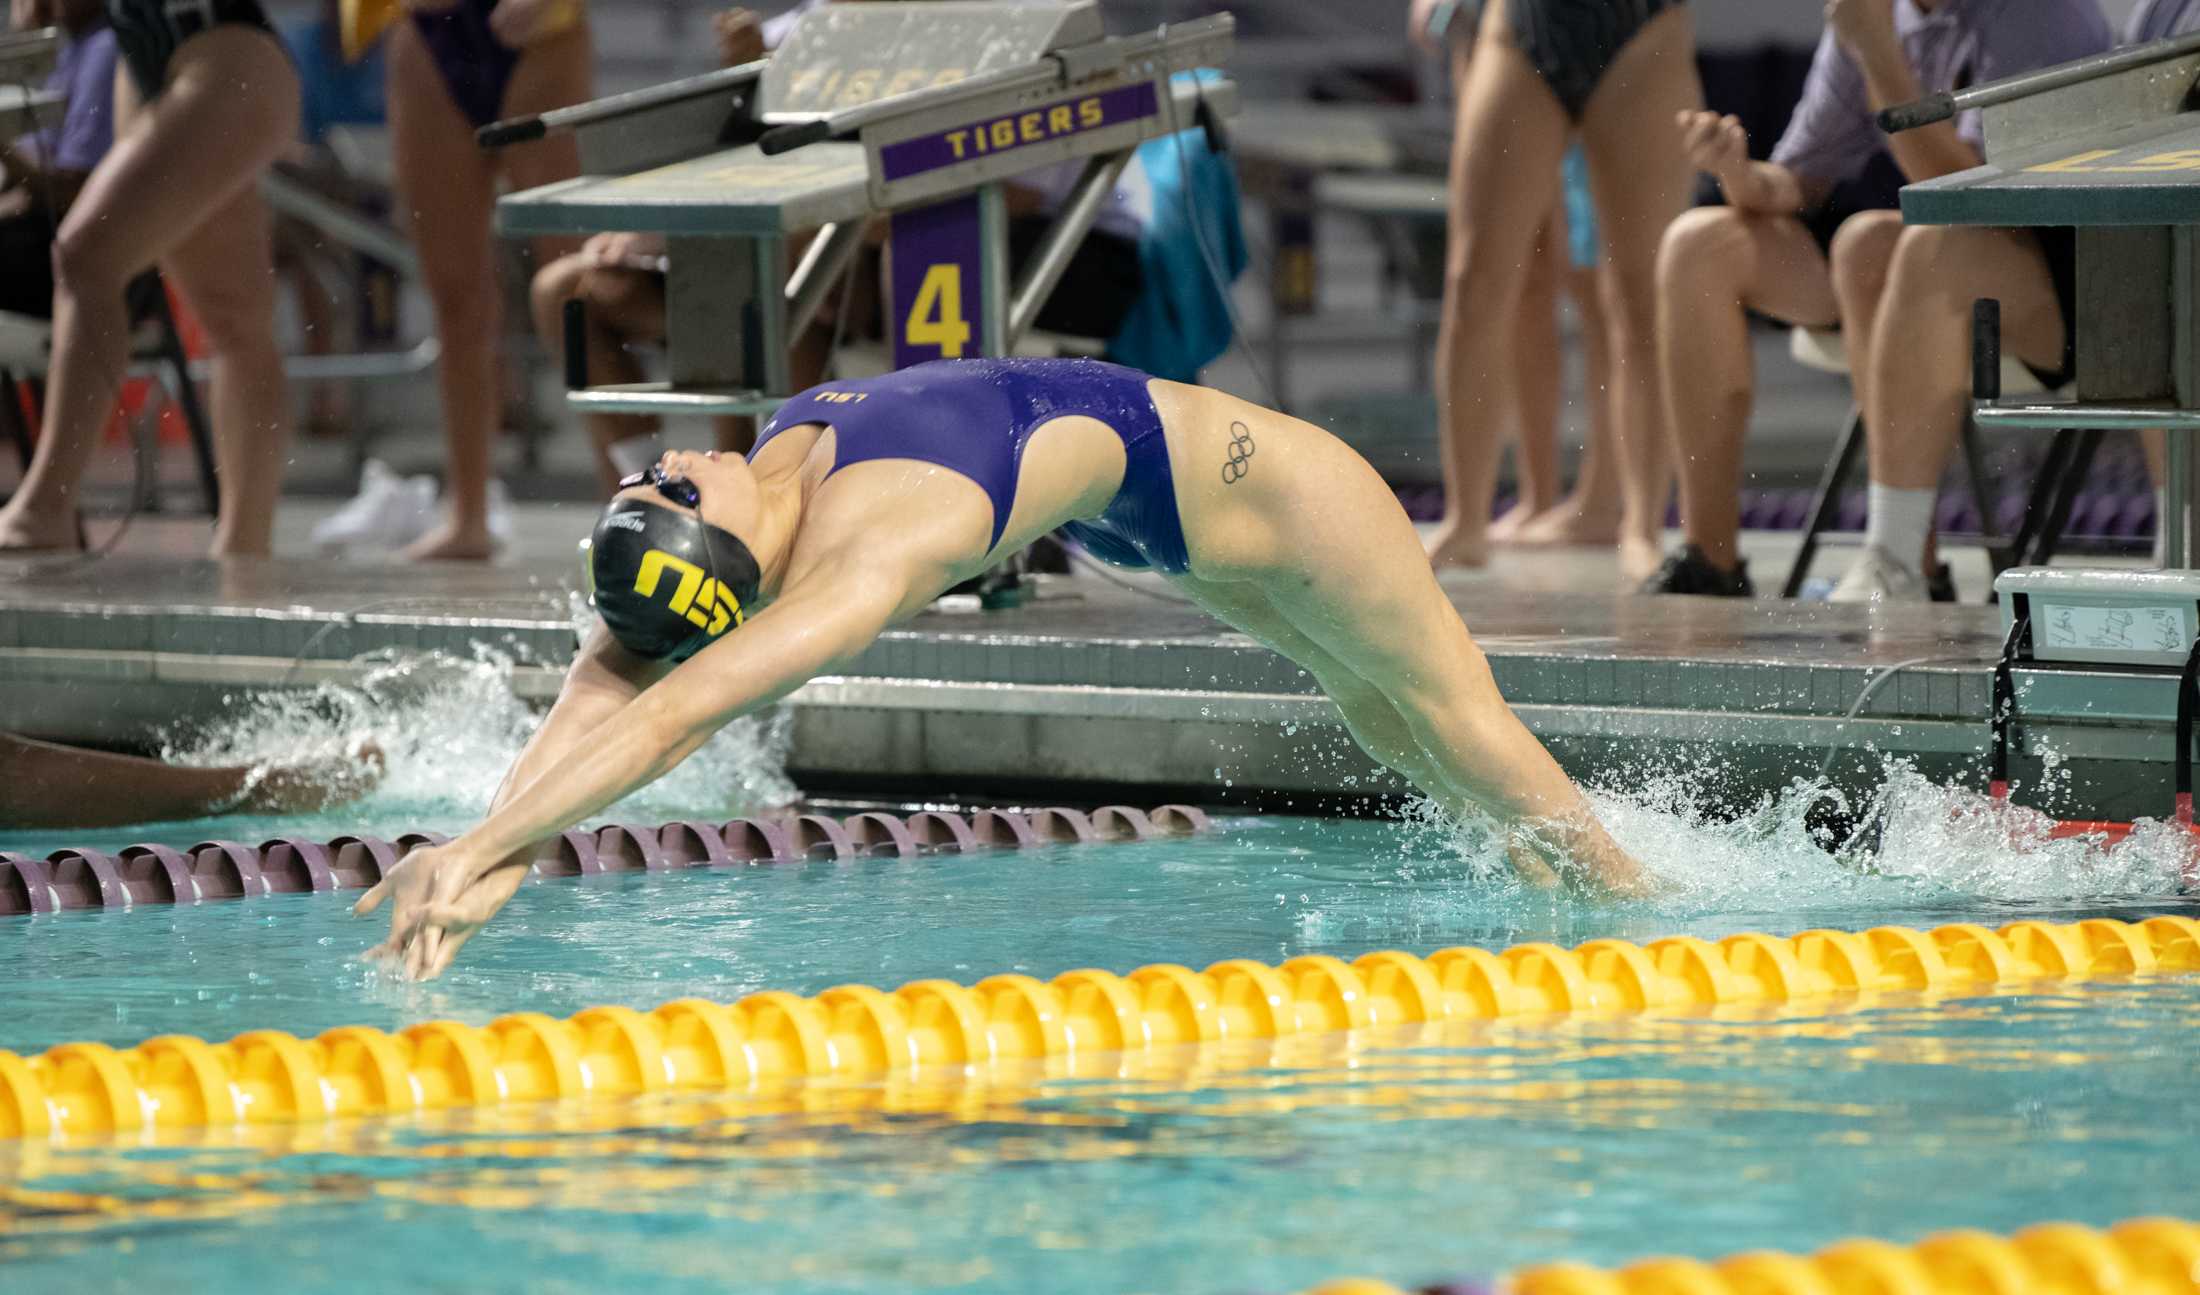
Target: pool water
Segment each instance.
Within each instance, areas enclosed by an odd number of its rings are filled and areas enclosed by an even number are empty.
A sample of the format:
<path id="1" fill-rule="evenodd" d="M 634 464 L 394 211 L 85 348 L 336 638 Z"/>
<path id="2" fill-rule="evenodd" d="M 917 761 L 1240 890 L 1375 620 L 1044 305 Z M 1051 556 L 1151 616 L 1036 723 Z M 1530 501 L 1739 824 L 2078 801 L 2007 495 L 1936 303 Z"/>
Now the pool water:
<path id="1" fill-rule="evenodd" d="M 914 1099 L 856 1091 L 741 1104 L 689 1096 L 516 1118 L 511 1113 L 208 1135 L 157 1147 L 0 1146 L 0 1287 L 10 1292 L 141 1289 L 149 1277 L 179 1289 L 649 1291 L 1287 1291 L 1348 1271 L 1415 1283 L 1561 1258 L 1616 1264 L 1655 1251 L 1712 1256 L 1752 1247 L 1808 1248 L 1857 1233 L 1904 1240 L 1943 1228 L 2200 1212 L 2189 1164 L 2200 1122 L 2200 979 L 2167 978 L 1952 1000 L 1690 1018 L 1505 1022 L 1317 1042 L 1251 1070 L 1186 1060 L 1190 1081 L 1163 1074 Z M 1642 794 L 1602 804 L 1616 831 L 1666 882 L 1660 898 L 1604 908 L 1508 886 L 1475 836 L 1440 824 L 1240 818 L 1207 839 L 539 882 L 440 981 L 413 986 L 355 959 L 378 931 L 332 894 L 10 920 L 1 929 L 13 983 L 0 1046 L 23 1053 L 73 1038 L 128 1044 L 157 1033 L 229 1034 L 545 1011 L 915 979 L 1213 960 L 1665 935 L 2171 912 L 2178 855 L 2146 832 L 2113 854 L 2071 844 L 2010 849 L 2027 825 L 1897 778 L 1876 858 L 1831 856 L 1812 840 L 1794 796 L 1715 824 Z"/>

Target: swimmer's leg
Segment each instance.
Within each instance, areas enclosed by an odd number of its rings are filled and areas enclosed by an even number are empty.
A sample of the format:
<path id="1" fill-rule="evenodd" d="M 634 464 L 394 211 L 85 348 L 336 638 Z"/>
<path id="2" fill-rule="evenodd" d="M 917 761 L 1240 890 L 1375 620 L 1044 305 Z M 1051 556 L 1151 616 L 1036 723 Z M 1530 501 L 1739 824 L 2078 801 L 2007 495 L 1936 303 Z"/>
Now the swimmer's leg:
<path id="1" fill-rule="evenodd" d="M 1664 231 L 1658 264 L 1658 350 L 1665 415 L 1680 458 L 1681 518 L 1686 537 L 1719 569 L 1732 572 L 1738 564 L 1743 443 L 1754 399 L 1753 355 L 1746 312 L 1753 310 L 1792 324 L 1821 328 L 1838 322 L 1840 309 L 1827 260 L 1799 218 L 1748 213 L 1729 207 L 1706 207 L 1687 212 Z"/>
<path id="2" fill-rule="evenodd" d="M 1614 421 L 1623 393 L 1612 381 L 1607 328 L 1599 270 L 1572 265 L 1564 225 L 1555 226 L 1559 280 L 1579 322 L 1584 362 L 1583 400 L 1588 410 L 1588 433 L 1572 490 L 1552 507 L 1519 528 L 1513 541 L 1526 546 L 1615 544 L 1622 503 L 1620 478 L 1617 474 Z M 1541 331 L 1542 316 L 1523 310 L 1523 324 Z M 1564 221 L 1563 202 L 1553 220 Z"/>
<path id="3" fill-rule="evenodd" d="M 2040 371 L 2061 369 L 2067 333 L 2052 274 L 2038 237 L 2030 230 L 1969 227 L 1905 227 L 1897 241 L 1872 344 L 1865 389 L 1871 483 L 1876 486 L 1910 490 L 1934 490 L 1959 438 L 1969 406 L 1970 313 L 1975 298 L 1994 297 L 2001 301 L 2002 343 L 2011 353 Z M 1890 556 L 1921 576 L 1926 560 L 1910 535 Z"/>
<path id="4" fill-rule="evenodd" d="M 126 285 L 227 207 L 295 136 L 298 90 L 291 64 L 272 36 L 241 24 L 227 24 L 195 36 L 177 51 L 167 88 L 155 104 L 141 108 L 128 75 L 115 77 L 116 142 L 90 175 L 55 239 L 54 348 L 41 434 L 31 468 L 0 517 L 0 549 L 73 547 L 78 486 L 124 377 L 130 334 L 124 299 Z M 279 439 L 287 434 L 288 411 L 279 404 L 265 414 L 273 425 L 241 430 L 254 437 Z M 264 240 L 256 264 L 233 266 L 231 274 L 270 274 Z M 227 451 L 232 432 L 217 394 L 217 430 Z M 272 336 L 272 319 L 262 319 L 258 328 Z"/>
<path id="5" fill-rule="evenodd" d="M 1559 428 L 1563 351 L 1558 312 L 1558 287 L 1568 256 L 1563 202 L 1558 202 L 1541 232 L 1527 267 L 1515 337 L 1514 360 L 1519 421 L 1514 444 L 1518 497 L 1513 507 L 1491 524 L 1488 534 L 1493 543 L 1509 543 L 1519 538 L 1527 523 L 1556 506 L 1562 491 L 1559 444 Z"/>
<path id="6" fill-rule="evenodd" d="M 489 221 L 495 195 L 495 163 L 473 141 L 471 123 L 451 98 L 423 39 L 410 21 L 392 25 L 385 50 L 388 114 L 396 186 L 406 227 L 419 254 L 422 283 L 433 307 L 440 349 L 435 373 L 446 448 L 445 521 L 408 549 L 408 556 L 485 559 L 494 551 L 487 515 L 487 489 L 494 435 L 501 418 L 497 357 L 501 324 L 496 272 L 500 250 Z"/>
<path id="7" fill-rule="evenodd" d="M 215 555 L 264 555 L 270 550 L 289 438 L 290 410 L 281 354 L 273 335 L 275 281 L 269 267 L 272 242 L 270 213 L 257 191 L 247 187 L 160 259 L 162 272 L 194 310 L 214 355 L 210 406 L 220 472 L 218 516 L 213 551 Z"/>
<path id="8" fill-rule="evenodd" d="M 1657 364 L 1657 259 L 1661 234 L 1690 204 L 1695 178 L 1673 124 L 1679 112 L 1701 107 L 1702 95 L 1695 64 L 1692 19 L 1687 7 L 1676 5 L 1653 17 L 1621 50 L 1583 111 L 1582 134 L 1599 221 L 1602 259 L 1599 269 L 1613 391 L 1613 449 L 1620 468 L 1619 558 L 1622 577 L 1632 585 L 1657 567 L 1673 472 L 1673 452 L 1664 420 Z"/>
<path id="9" fill-rule="evenodd" d="M 1445 804 L 1455 803 L 1463 793 L 1445 779 L 1438 765 L 1423 753 L 1406 722 L 1386 696 L 1353 673 L 1296 628 L 1275 609 L 1257 584 L 1247 581 L 1219 581 L 1179 575 L 1172 582 L 1206 610 L 1307 670 L 1341 713 L 1352 739 L 1371 757 L 1407 779 L 1423 794 Z"/>
<path id="10" fill-rule="evenodd" d="M 1505 823 L 1528 823 L 1597 888 L 1630 894 L 1644 885 L 1639 868 L 1605 833 L 1581 792 L 1501 698 L 1484 655 L 1418 555 L 1418 537 L 1392 493 L 1367 463 L 1339 445 L 1335 460 L 1321 469 L 1322 503 L 1294 515 L 1285 553 L 1253 579 L 1272 608 L 1352 679 L 1382 694 L 1398 715 L 1432 778 L 1452 795 L 1449 808 L 1486 810 Z M 1533 878 L 1546 846 L 1522 834 L 1514 836 L 1513 858 Z"/>
<path id="11" fill-rule="evenodd" d="M 1488 529 L 1502 444 L 1520 412 L 1512 336 L 1537 235 L 1560 192 L 1560 166 L 1569 127 L 1563 108 L 1510 35 L 1503 3 L 1488 5 L 1462 88 L 1450 165 L 1448 246 L 1435 369 L 1446 497 L 1444 521 L 1426 551 L 1434 564 L 1483 565 L 1488 557 Z"/>

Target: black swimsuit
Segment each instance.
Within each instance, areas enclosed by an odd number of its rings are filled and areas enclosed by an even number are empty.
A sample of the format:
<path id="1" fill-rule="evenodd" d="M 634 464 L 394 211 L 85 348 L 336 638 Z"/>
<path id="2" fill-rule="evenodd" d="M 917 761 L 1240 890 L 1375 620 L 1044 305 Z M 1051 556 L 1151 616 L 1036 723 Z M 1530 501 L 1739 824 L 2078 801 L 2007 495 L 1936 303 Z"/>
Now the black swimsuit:
<path id="1" fill-rule="evenodd" d="M 1686 0 L 1508 0 L 1507 16 L 1514 42 L 1553 91 L 1570 118 L 1579 122 L 1589 101 L 1622 49 L 1659 13 Z"/>
<path id="2" fill-rule="evenodd" d="M 165 84 L 169 61 L 186 40 L 217 25 L 232 23 L 256 27 L 281 43 L 258 0 L 107 0 L 108 17 L 120 52 L 142 99 L 149 102 L 158 96 Z"/>

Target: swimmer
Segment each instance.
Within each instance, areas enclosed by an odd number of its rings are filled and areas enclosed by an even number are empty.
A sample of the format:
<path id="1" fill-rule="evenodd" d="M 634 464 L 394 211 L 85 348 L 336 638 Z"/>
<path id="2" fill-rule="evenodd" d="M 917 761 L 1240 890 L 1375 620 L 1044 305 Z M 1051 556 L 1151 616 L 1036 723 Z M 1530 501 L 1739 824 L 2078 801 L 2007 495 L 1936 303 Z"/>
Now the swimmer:
<path id="1" fill-rule="evenodd" d="M 112 78 L 114 141 L 86 178 L 53 240 L 52 355 L 39 438 L 27 474 L 0 513 L 0 555 L 82 547 L 78 487 L 107 424 L 130 360 L 130 283 L 155 265 L 192 308 L 211 353 L 211 410 L 219 477 L 213 556 L 265 556 L 270 547 L 290 422 L 281 355 L 275 341 L 268 212 L 257 191 L 258 177 L 296 138 L 300 90 L 294 67 L 257 0 L 208 0 L 170 5 L 160 0 L 108 0 L 108 13 L 123 71 Z"/>
<path id="2" fill-rule="evenodd" d="M 1620 483 L 1610 456 L 1611 375 L 1607 359 L 1608 335 L 1597 271 L 1599 238 L 1585 152 L 1575 139 L 1562 161 L 1563 190 L 1539 231 L 1523 282 L 1509 370 L 1515 375 L 1518 425 L 1514 448 L 1518 490 L 1516 504 L 1487 528 L 1488 542 L 1526 547 L 1616 543 L 1621 506 Z M 1581 325 L 1590 428 L 1574 490 L 1561 498 L 1559 426 L 1563 358 L 1557 297 L 1562 284 Z M 1483 0 L 1413 0 L 1408 34 L 1425 51 L 1447 58 L 1450 86 L 1460 90 L 1468 84 Z M 1472 213 L 1462 209 L 1448 213 L 1453 226 L 1464 228 Z M 1450 200 L 1461 202 L 1466 196 L 1454 187 Z"/>
<path id="3" fill-rule="evenodd" d="M 387 93 L 396 188 L 421 261 L 421 278 L 434 311 L 440 347 L 436 378 L 446 440 L 446 521 L 404 550 L 415 560 L 486 560 L 495 552 L 488 505 L 494 443 L 502 416 L 500 247 L 492 226 L 499 181 L 518 192 L 569 179 L 581 170 L 577 138 L 565 134 L 485 153 L 475 142 L 475 130 L 498 118 L 540 112 L 586 101 L 592 94 L 592 47 L 587 15 L 579 0 L 410 0 L 407 20 L 390 27 Z M 577 240 L 541 237 L 530 246 L 537 265 L 574 250 Z"/>
<path id="4" fill-rule="evenodd" d="M 1450 219 L 1436 367 L 1446 515 L 1427 545 L 1428 559 L 1438 566 L 1485 566 L 1491 545 L 1490 520 L 1504 433 L 1520 421 L 1521 383 L 1513 352 L 1537 237 L 1561 194 L 1562 161 L 1572 140 L 1580 141 L 1601 240 L 1598 272 L 1611 382 L 1612 441 L 1620 472 L 1616 567 L 1625 579 L 1638 580 L 1656 567 L 1673 470 L 1656 378 L 1655 267 L 1660 234 L 1689 204 L 1692 181 L 1685 154 L 1664 123 L 1701 105 L 1690 15 L 1684 0 L 1507 0 L 1482 6 L 1481 24 L 1458 96 L 1450 171 Z"/>
<path id="5" fill-rule="evenodd" d="M 361 915 L 394 898 L 390 938 L 374 951 L 418 978 L 433 977 L 516 890 L 541 842 L 673 769 L 722 726 L 853 660 L 885 629 L 922 611 L 943 592 L 1056 529 L 1111 564 L 1157 569 L 1204 608 L 1308 669 L 1365 750 L 1449 810 L 1487 813 L 1508 826 L 1513 865 L 1532 881 L 1621 896 L 1644 890 L 1644 874 L 1595 821 L 1586 798 L 1500 697 L 1484 656 L 1437 585 L 1412 526 L 1383 480 L 1347 446 L 1319 428 L 1220 393 L 1089 360 L 958 360 L 812 389 L 783 405 L 748 458 L 674 452 L 616 493 L 595 529 L 589 557 L 599 619 L 548 718 L 509 774 L 486 821 L 443 847 L 415 853 L 357 904 Z"/>

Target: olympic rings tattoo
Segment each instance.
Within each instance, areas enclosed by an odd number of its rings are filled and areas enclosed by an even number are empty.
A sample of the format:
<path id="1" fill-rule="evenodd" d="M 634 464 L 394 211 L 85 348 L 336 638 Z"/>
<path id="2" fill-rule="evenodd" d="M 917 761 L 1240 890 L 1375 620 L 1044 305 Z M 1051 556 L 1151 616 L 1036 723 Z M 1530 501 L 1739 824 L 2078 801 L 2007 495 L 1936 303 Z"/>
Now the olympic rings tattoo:
<path id="1" fill-rule="evenodd" d="M 1256 448 L 1248 427 L 1240 422 L 1232 422 L 1231 427 L 1233 435 L 1230 443 L 1228 460 L 1220 470 L 1224 484 L 1234 484 L 1246 476 Z"/>

